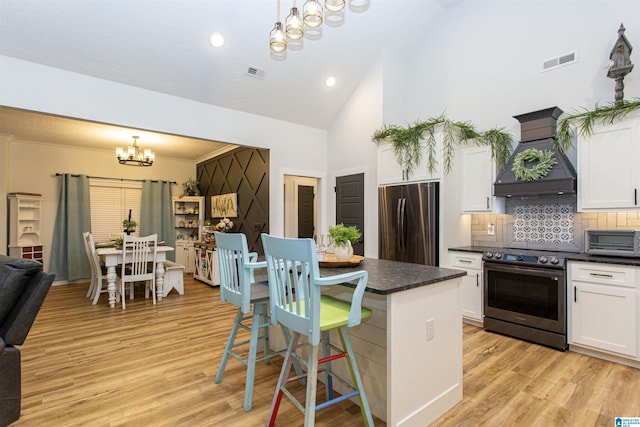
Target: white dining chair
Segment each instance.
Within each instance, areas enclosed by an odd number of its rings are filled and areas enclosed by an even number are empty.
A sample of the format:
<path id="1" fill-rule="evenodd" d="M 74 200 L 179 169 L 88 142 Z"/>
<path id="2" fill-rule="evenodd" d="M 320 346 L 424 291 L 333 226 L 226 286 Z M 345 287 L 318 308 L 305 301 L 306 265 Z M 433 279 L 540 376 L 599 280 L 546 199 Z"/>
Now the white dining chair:
<path id="1" fill-rule="evenodd" d="M 107 287 L 106 268 L 101 264 L 95 248 L 95 243 L 92 234 L 89 232 L 84 232 L 83 237 L 84 243 L 91 269 L 91 282 L 86 296 L 91 299 L 93 305 L 97 304 L 101 293 L 107 293 Z"/>
<path id="2" fill-rule="evenodd" d="M 87 257 L 88 263 L 89 261 L 91 275 L 89 288 L 88 288 L 86 296 L 88 298 L 93 298 L 93 294 L 95 287 L 96 283 L 96 278 L 94 268 L 94 264 L 92 254 L 90 250 L 89 244 L 89 240 L 90 232 L 83 232 L 83 240 Z"/>
<path id="3" fill-rule="evenodd" d="M 123 262 L 118 279 L 122 304 L 122 308 L 126 309 L 126 286 L 130 285 L 130 299 L 133 299 L 133 287 L 136 282 L 145 282 L 145 298 L 148 298 L 149 291 L 152 293 L 153 303 L 156 304 L 156 276 L 157 246 L 157 234 L 143 237 L 124 236 L 123 240 L 122 255 Z"/>

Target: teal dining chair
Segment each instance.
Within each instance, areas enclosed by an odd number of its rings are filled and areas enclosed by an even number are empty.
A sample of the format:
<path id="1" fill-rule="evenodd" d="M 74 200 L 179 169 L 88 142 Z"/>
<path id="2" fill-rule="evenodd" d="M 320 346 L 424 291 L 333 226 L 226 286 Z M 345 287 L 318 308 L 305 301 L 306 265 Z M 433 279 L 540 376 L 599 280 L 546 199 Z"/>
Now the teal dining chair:
<path id="1" fill-rule="evenodd" d="M 283 354 L 286 350 L 272 351 L 269 345 L 269 326 L 271 325 L 269 311 L 269 294 L 268 281 L 255 283 L 254 270 L 266 267 L 266 261 L 257 262 L 257 253 L 249 252 L 246 237 L 243 233 L 226 233 L 214 232 L 220 275 L 220 296 L 222 301 L 228 302 L 238 307 L 234 321 L 214 381 L 218 385 L 222 380 L 224 371 L 230 356 L 234 357 L 247 367 L 244 401 L 244 411 L 250 411 L 252 407 L 253 390 L 256 362 L 264 361 L 268 363 L 275 356 Z M 249 342 L 238 336 L 239 328 L 250 332 Z M 263 341 L 263 357 L 257 358 L 259 340 Z M 289 331 L 283 326 L 281 330 L 288 345 L 290 338 Z M 248 355 L 244 352 L 240 353 L 236 348 L 249 345 Z"/>
<path id="2" fill-rule="evenodd" d="M 266 426 L 274 426 L 283 395 L 289 398 L 304 414 L 304 427 L 314 426 L 316 411 L 357 396 L 365 424 L 370 427 L 374 425 L 362 381 L 346 329 L 361 324 L 361 319 L 371 316 L 372 311 L 361 304 L 368 278 L 367 271 L 358 271 L 320 278 L 315 242 L 311 239 L 296 239 L 275 237 L 263 233 L 262 238 L 267 264 L 271 306 L 271 319 L 274 324 L 284 325 L 292 331 L 292 335 L 274 394 Z M 289 377 L 292 363 L 297 360 L 306 368 L 306 398 L 304 406 L 287 388 L 287 384 L 300 380 L 301 376 Z M 357 281 L 351 301 L 343 301 L 320 293 L 323 287 Z M 318 365 L 323 365 L 326 378 L 325 387 L 326 401 L 316 405 Z M 333 372 L 330 363 L 342 358 L 346 360 L 351 376 L 350 383 Z M 339 396 L 334 396 L 333 385 L 334 378 L 351 391 Z M 331 330 L 337 330 L 341 347 L 331 342 L 328 335 Z M 297 351 L 303 347 L 308 347 L 308 359 L 304 359 Z M 308 342 L 299 344 L 300 336 L 306 336 Z M 322 345 L 323 357 L 317 356 Z"/>

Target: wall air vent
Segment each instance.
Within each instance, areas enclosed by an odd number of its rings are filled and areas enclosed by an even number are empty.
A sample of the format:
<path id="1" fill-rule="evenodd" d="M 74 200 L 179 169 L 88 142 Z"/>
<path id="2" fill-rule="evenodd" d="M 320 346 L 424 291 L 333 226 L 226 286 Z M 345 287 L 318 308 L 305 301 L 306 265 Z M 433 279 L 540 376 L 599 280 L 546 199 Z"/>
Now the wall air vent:
<path id="1" fill-rule="evenodd" d="M 249 66 L 247 70 L 246 75 L 262 80 L 264 77 L 264 70 L 258 68 L 253 66 Z"/>
<path id="2" fill-rule="evenodd" d="M 542 64 L 542 72 L 548 71 L 559 67 L 571 64 L 577 62 L 577 52 L 575 51 L 563 55 L 545 60 Z"/>

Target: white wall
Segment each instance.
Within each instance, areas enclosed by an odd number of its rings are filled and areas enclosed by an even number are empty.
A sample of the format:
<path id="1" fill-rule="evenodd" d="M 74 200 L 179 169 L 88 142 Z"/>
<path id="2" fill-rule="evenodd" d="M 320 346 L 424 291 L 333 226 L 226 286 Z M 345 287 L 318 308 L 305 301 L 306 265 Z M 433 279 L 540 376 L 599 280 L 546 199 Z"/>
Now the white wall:
<path id="1" fill-rule="evenodd" d="M 609 54 L 617 37 L 617 31 L 621 22 L 625 24 L 627 37 L 636 48 L 632 53 L 632 62 L 640 65 L 640 28 L 640 1 L 598 0 L 571 1 L 527 0 L 517 1 L 475 0 L 465 2 L 448 10 L 434 26 L 411 60 L 409 66 L 408 121 L 440 115 L 444 110 L 450 119 L 470 121 L 482 129 L 504 127 L 519 140 L 520 125 L 512 116 L 550 107 L 557 106 L 568 113 L 585 108 L 592 109 L 596 103 L 603 105 L 614 100 L 614 81 L 606 77 Z M 542 61 L 577 50 L 577 63 L 541 73 Z M 640 70 L 635 70 L 625 78 L 625 99 L 637 98 L 640 93 Z"/>
<path id="2" fill-rule="evenodd" d="M 0 104 L 7 106 L 156 131 L 270 149 L 270 182 L 271 198 L 270 202 L 271 234 L 283 235 L 283 221 L 279 220 L 284 214 L 283 177 L 286 169 L 294 170 L 297 175 L 316 176 L 326 170 L 326 131 L 209 105 L 120 84 L 0 55 L 0 73 L 2 80 L 0 87 Z M 25 168 L 30 168 L 29 163 L 22 162 L 13 162 Z M 312 159 L 313 171 L 306 174 Z M 75 172 L 54 167 L 54 171 Z M 321 212 L 326 212 L 326 208 L 322 205 Z M 92 175 L 98 173 L 91 167 Z M 190 175 L 195 174 L 195 167 Z"/>
<path id="3" fill-rule="evenodd" d="M 377 175 L 376 167 L 377 159 L 377 145 L 371 141 L 371 136 L 383 120 L 383 58 L 381 57 L 371 68 L 369 72 L 362 80 L 350 99 L 343 107 L 330 127 L 328 135 L 328 153 L 327 166 L 330 177 L 329 181 L 327 211 L 328 225 L 335 224 L 335 193 L 333 189 L 336 177 L 360 173 L 364 173 L 365 195 L 364 224 L 364 256 L 377 258 L 378 254 L 377 232 L 378 228 Z M 327 233 L 327 228 L 321 232 Z"/>

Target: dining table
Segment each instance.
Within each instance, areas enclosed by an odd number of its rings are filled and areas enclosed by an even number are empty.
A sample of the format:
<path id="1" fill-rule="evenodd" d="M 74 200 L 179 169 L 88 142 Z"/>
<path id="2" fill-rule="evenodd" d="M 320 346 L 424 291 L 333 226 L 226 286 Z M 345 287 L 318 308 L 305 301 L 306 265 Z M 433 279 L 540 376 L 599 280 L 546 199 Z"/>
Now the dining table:
<path id="1" fill-rule="evenodd" d="M 123 260 L 123 253 L 122 248 L 108 247 L 96 248 L 96 253 L 107 269 L 107 281 L 108 299 L 110 307 L 114 309 L 116 302 L 116 283 L 117 275 L 116 268 L 123 263 L 132 262 L 129 258 L 130 253 L 127 254 L 127 259 Z M 156 259 L 156 298 L 159 302 L 163 297 L 164 273 L 165 272 L 164 265 L 167 253 L 174 250 L 174 248 L 166 245 L 158 245 Z M 152 251 L 149 251 L 149 257 L 148 261 L 151 261 Z"/>

